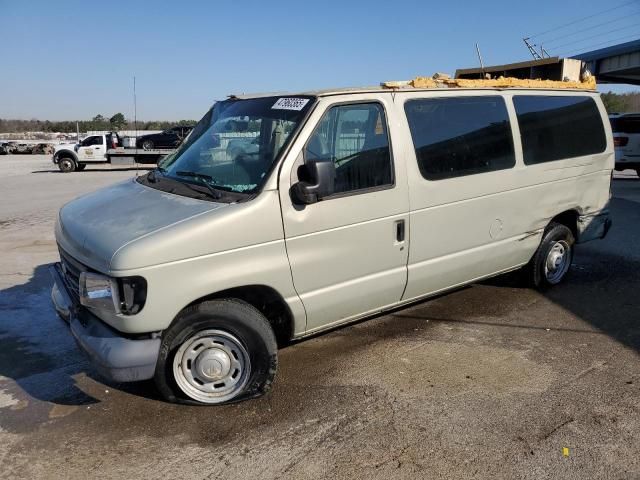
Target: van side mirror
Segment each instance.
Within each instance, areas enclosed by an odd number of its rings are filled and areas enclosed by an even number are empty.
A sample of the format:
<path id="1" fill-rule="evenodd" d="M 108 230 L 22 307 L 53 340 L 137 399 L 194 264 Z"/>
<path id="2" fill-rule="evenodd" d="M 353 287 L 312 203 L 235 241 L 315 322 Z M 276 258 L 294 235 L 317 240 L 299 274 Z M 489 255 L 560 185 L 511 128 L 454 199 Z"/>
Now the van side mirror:
<path id="1" fill-rule="evenodd" d="M 305 204 L 312 204 L 334 193 L 335 173 L 335 165 L 332 158 L 324 158 L 322 159 L 309 159 L 299 168 L 298 175 L 302 180 L 294 184 L 291 188 L 291 196 L 296 203 Z"/>

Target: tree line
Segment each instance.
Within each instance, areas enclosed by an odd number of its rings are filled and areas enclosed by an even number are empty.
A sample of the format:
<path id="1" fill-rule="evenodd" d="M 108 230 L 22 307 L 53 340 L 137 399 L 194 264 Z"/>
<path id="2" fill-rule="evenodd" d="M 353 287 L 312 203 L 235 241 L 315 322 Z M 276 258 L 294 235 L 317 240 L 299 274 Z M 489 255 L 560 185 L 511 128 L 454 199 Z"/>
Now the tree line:
<path id="1" fill-rule="evenodd" d="M 608 113 L 640 112 L 640 92 L 633 92 L 618 94 L 610 92 L 600 94 Z"/>
<path id="2" fill-rule="evenodd" d="M 99 114 L 95 116 L 90 120 L 80 120 L 54 121 L 33 119 L 29 120 L 7 119 L 0 118 L 0 133 L 46 132 L 75 133 L 77 124 L 80 132 L 106 130 L 116 131 L 121 130 L 163 130 L 176 125 L 194 125 L 198 122 L 194 120 L 166 121 L 138 121 L 135 123 L 126 119 L 122 113 L 117 113 L 110 117 L 105 117 Z"/>

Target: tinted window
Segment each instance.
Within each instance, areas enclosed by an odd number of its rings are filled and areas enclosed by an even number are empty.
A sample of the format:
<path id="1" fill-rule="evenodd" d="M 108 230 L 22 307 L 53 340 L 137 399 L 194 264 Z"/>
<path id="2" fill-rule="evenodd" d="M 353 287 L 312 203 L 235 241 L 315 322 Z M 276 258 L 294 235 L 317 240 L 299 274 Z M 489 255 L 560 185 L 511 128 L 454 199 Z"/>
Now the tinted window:
<path id="1" fill-rule="evenodd" d="M 344 105 L 333 107 L 325 114 L 307 143 L 304 154 L 305 160 L 321 158 L 332 158 L 336 168 L 335 193 L 340 193 L 393 184 L 392 166 L 386 121 L 383 109 L 378 103 L 364 103 L 362 104 Z"/>
<path id="2" fill-rule="evenodd" d="M 514 96 L 514 103 L 519 123 L 525 164 L 527 165 L 604 152 L 606 146 L 606 138 L 600 113 L 593 99 L 589 97 L 563 96 Z"/>
<path id="3" fill-rule="evenodd" d="M 102 145 L 103 143 L 103 137 L 101 136 L 91 136 L 86 138 L 86 139 L 82 141 L 82 145 L 85 146 Z"/>
<path id="4" fill-rule="evenodd" d="M 624 117 L 610 118 L 612 127 L 614 133 L 627 133 L 631 134 L 636 133 L 640 133 L 640 116 L 635 117 Z"/>
<path id="5" fill-rule="evenodd" d="M 420 171 L 426 179 L 436 180 L 494 171 L 513 167 L 515 163 L 512 135 L 504 100 L 496 95 L 486 97 L 465 97 L 410 100 L 405 105 L 405 110 L 409 124 Z"/>

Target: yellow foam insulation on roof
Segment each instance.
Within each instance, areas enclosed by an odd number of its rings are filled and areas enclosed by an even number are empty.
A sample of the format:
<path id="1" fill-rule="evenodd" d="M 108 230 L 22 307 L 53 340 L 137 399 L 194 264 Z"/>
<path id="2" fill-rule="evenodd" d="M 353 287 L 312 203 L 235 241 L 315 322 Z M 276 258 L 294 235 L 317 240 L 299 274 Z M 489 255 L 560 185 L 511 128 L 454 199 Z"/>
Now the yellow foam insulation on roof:
<path id="1" fill-rule="evenodd" d="M 583 82 L 573 81 L 560 81 L 536 79 L 534 80 L 509 77 L 500 77 L 496 79 L 436 79 L 428 77 L 419 77 L 407 82 L 388 82 L 384 85 L 390 88 L 400 88 L 402 84 L 418 88 L 437 88 L 441 87 L 466 88 L 534 88 L 557 89 L 571 89 L 596 90 L 596 80 L 594 76 L 589 76 Z"/>

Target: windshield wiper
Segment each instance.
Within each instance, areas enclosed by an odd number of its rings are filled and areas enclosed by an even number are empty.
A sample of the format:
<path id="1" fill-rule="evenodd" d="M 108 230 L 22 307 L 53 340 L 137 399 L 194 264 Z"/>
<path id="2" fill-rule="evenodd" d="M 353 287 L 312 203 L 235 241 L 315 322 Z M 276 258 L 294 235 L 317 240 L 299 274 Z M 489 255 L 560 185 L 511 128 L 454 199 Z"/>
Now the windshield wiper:
<path id="1" fill-rule="evenodd" d="M 193 171 L 178 171 L 177 170 L 176 175 L 181 176 L 187 176 L 196 178 L 203 179 L 210 181 L 214 180 L 212 176 L 206 174 L 200 173 Z"/>
<path id="2" fill-rule="evenodd" d="M 205 184 L 209 187 L 213 189 L 233 193 L 245 193 L 243 192 L 239 192 L 228 186 L 220 185 L 215 184 L 215 180 L 212 176 L 195 172 L 189 171 L 177 171 L 175 175 L 182 176 L 190 176 L 201 180 Z"/>
<path id="3" fill-rule="evenodd" d="M 213 186 L 209 182 L 215 180 L 210 175 L 189 171 L 177 171 L 176 175 L 185 177 L 187 176 L 192 177 L 199 180 L 199 184 L 204 185 L 210 193 L 211 198 L 217 200 L 221 198 L 222 194 Z"/>

